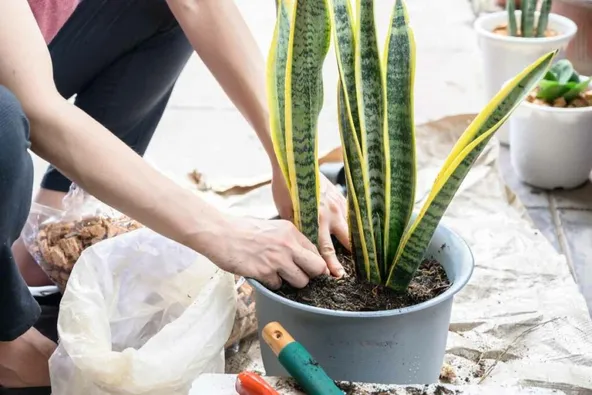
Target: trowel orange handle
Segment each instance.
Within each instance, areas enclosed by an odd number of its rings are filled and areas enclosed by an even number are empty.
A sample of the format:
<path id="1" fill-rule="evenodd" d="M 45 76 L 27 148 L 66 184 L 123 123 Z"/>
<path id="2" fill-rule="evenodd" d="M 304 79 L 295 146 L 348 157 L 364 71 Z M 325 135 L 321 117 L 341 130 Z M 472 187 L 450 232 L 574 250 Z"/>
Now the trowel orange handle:
<path id="1" fill-rule="evenodd" d="M 237 377 L 235 385 L 235 389 L 239 395 L 279 395 L 279 393 L 274 389 L 259 375 L 253 372 L 241 372 Z"/>

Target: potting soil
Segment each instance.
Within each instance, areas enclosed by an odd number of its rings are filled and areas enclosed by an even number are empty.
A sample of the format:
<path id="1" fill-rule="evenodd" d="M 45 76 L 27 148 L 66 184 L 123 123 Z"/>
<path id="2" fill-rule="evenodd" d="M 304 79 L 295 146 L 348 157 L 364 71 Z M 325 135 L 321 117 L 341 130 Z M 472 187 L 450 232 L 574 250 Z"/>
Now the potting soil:
<path id="1" fill-rule="evenodd" d="M 431 259 L 425 259 L 420 266 L 413 279 L 406 293 L 397 293 L 385 286 L 373 284 L 357 278 L 355 274 L 355 267 L 352 257 L 343 250 L 338 248 L 338 258 L 346 270 L 346 275 L 339 279 L 326 275 L 312 279 L 306 287 L 301 289 L 296 289 L 285 283 L 277 293 L 289 299 L 308 305 L 335 310 L 360 312 L 361 311 L 378 311 L 395 309 L 411 306 L 431 299 L 441 294 L 449 288 L 450 283 L 443 268 L 438 261 Z"/>

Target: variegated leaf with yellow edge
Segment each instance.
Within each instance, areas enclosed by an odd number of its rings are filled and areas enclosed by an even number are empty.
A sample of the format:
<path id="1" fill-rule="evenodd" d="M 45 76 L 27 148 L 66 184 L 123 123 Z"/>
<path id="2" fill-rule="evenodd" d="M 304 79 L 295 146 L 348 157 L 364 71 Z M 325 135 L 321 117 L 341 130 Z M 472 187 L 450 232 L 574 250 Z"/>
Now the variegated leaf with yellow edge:
<path id="1" fill-rule="evenodd" d="M 330 43 L 330 32 L 331 28 L 328 8 L 325 1 L 294 0 L 291 9 L 291 22 L 285 80 L 285 124 L 286 160 L 294 213 L 294 223 L 311 242 L 318 245 L 318 227 L 319 173 L 317 157 L 318 137 L 317 133 L 318 119 L 323 103 L 323 89 L 322 68 Z"/>
<path id="2" fill-rule="evenodd" d="M 484 109 L 474 120 L 460 138 L 447 159 L 440 173 L 426 202 L 402 240 L 387 279 L 386 285 L 398 291 L 406 290 L 422 260 L 434 232 L 458 188 L 474 162 L 493 135 L 503 124 L 515 109 L 525 98 L 545 74 L 557 51 L 553 51 L 541 57 L 515 77 L 490 101 Z"/>

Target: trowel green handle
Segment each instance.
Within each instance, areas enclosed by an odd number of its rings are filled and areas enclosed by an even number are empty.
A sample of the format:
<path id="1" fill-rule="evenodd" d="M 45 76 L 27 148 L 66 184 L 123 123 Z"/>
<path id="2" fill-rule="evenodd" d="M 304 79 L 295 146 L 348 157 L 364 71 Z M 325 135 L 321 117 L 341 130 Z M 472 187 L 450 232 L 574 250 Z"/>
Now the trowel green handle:
<path id="1" fill-rule="evenodd" d="M 276 322 L 271 322 L 263 330 L 263 338 L 277 356 L 280 363 L 304 390 L 307 395 L 343 395 L 343 391 L 338 388 L 333 381 L 305 348 L 299 343 L 294 340 L 280 324 Z"/>

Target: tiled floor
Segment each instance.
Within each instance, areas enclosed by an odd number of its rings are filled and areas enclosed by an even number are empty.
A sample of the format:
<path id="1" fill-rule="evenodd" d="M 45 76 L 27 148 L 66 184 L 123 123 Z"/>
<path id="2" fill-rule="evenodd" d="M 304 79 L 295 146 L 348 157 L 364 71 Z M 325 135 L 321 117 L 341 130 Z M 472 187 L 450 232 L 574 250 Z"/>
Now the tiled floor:
<path id="1" fill-rule="evenodd" d="M 499 165 L 504 178 L 509 187 L 515 192 L 526 207 L 531 218 L 535 224 L 559 252 L 565 255 L 570 266 L 570 269 L 587 301 L 589 310 L 592 316 L 592 183 L 590 182 L 579 188 L 571 190 L 563 190 L 545 191 L 527 185 L 519 180 L 511 165 L 509 147 L 502 146 L 499 159 Z"/>

